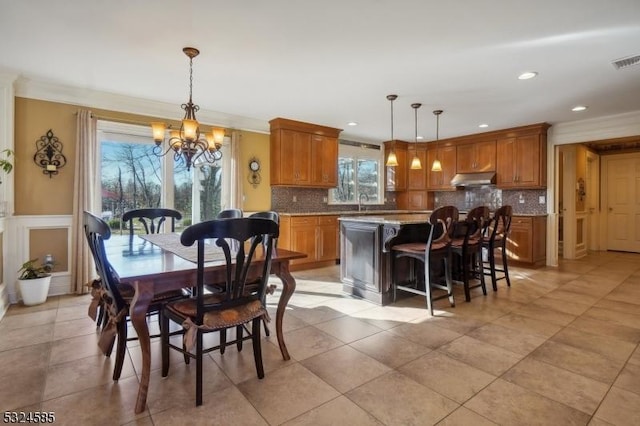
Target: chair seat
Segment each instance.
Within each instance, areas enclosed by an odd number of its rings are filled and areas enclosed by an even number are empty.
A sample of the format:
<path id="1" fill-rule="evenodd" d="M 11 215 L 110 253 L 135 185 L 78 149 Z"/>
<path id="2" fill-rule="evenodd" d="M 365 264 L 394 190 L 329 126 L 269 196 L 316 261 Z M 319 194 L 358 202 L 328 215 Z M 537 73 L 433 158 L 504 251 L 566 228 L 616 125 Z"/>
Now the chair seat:
<path id="1" fill-rule="evenodd" d="M 400 244 L 392 246 L 392 250 L 396 251 L 412 253 L 424 253 L 426 249 L 426 244 L 424 243 L 403 243 L 405 244 Z"/>
<path id="2" fill-rule="evenodd" d="M 204 314 L 203 321 L 203 328 L 211 331 L 218 330 L 244 324 L 254 319 L 267 314 L 267 310 L 260 301 L 256 299 L 248 303 L 240 304 L 236 306 L 214 311 L 209 311 Z M 169 303 L 165 305 L 166 312 L 170 315 L 179 317 L 184 319 L 189 318 L 195 322 L 197 310 L 197 302 L 195 298 L 191 298 Z M 204 304 L 217 304 L 221 302 L 224 296 L 223 294 L 208 294 L 204 296 Z"/>
<path id="3" fill-rule="evenodd" d="M 454 238 L 451 242 L 451 246 L 454 248 L 462 248 L 464 244 L 464 238 Z M 467 243 L 468 246 L 476 246 L 481 243 L 481 238 L 469 238 L 468 242 Z"/>

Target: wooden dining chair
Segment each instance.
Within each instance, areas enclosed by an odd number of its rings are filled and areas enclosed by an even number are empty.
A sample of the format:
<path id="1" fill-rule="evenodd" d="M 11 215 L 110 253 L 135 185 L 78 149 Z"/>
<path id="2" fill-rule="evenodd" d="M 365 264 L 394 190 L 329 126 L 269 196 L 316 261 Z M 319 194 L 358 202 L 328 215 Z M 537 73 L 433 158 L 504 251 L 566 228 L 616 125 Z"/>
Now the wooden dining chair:
<path id="1" fill-rule="evenodd" d="M 261 218 L 238 218 L 207 221 L 190 226 L 181 234 L 181 243 L 187 247 L 197 243 L 197 274 L 195 295 L 189 299 L 166 304 L 162 312 L 162 376 L 167 377 L 169 370 L 169 349 L 177 350 L 190 357 L 196 359 L 196 406 L 202 405 L 203 359 L 204 354 L 223 347 L 223 343 L 204 349 L 203 334 L 243 326 L 248 336 L 235 336 L 244 340 L 251 339 L 258 378 L 262 379 L 264 375 L 261 347 L 260 323 L 268 314 L 264 301 L 264 297 L 270 272 L 273 247 L 272 240 L 278 236 L 278 226 L 274 221 Z M 223 292 L 211 293 L 204 291 L 205 269 L 205 246 L 210 248 L 215 244 L 206 244 L 207 240 L 214 242 L 224 256 L 226 267 L 226 274 Z M 168 334 L 170 320 L 182 325 L 185 329 L 184 343 L 185 349 L 171 343 Z M 256 291 L 249 292 L 245 289 L 248 282 L 254 283 L 257 277 L 260 281 Z M 237 242 L 235 250 L 229 240 Z M 251 322 L 251 330 L 246 326 Z"/>
<path id="2" fill-rule="evenodd" d="M 182 214 L 176 210 L 165 208 L 142 208 L 126 211 L 122 217 L 122 221 L 127 223 L 129 229 L 130 235 L 134 235 L 134 222 L 137 218 L 138 222 L 142 223 L 146 234 L 152 234 L 159 233 L 166 221 L 169 219 L 170 227 L 170 232 L 175 232 L 175 222 L 182 219 Z"/>
<path id="3" fill-rule="evenodd" d="M 120 377 L 126 352 L 126 345 L 128 340 L 135 340 L 138 338 L 127 336 L 127 322 L 130 306 L 135 292 L 131 285 L 119 282 L 107 258 L 104 242 L 110 238 L 111 231 L 107 223 L 91 213 L 84 211 L 83 216 L 83 229 L 96 267 L 96 271 L 99 277 L 100 295 L 105 310 L 106 324 L 102 329 L 99 344 L 102 351 L 106 356 L 110 356 L 117 336 L 116 358 L 112 380 L 117 381 Z M 163 293 L 154 297 L 151 302 L 149 312 L 158 313 L 165 302 L 185 298 L 187 294 L 180 290 Z"/>
<path id="4" fill-rule="evenodd" d="M 470 290 L 480 287 L 485 295 L 487 294 L 482 259 L 482 248 L 483 238 L 490 221 L 490 212 L 488 207 L 484 206 L 480 206 L 472 209 L 468 212 L 464 221 L 459 221 L 458 224 L 459 235 L 454 236 L 451 243 L 451 249 L 454 259 L 453 263 L 458 267 L 455 270 L 458 276 L 458 282 L 462 282 L 464 289 L 466 303 L 471 300 Z M 469 283 L 473 279 L 479 280 L 474 286 Z"/>
<path id="5" fill-rule="evenodd" d="M 508 267 L 506 245 L 509 236 L 512 219 L 512 206 L 508 205 L 504 205 L 495 211 L 485 237 L 482 244 L 483 248 L 487 252 L 488 262 L 483 263 L 483 273 L 491 278 L 493 290 L 497 292 L 497 280 L 504 279 L 510 287 L 510 281 Z M 501 268 L 496 265 L 496 252 L 499 253 L 502 263 Z M 496 274 L 501 272 L 501 275 Z"/>
<path id="6" fill-rule="evenodd" d="M 127 223 L 131 239 L 134 234 L 134 223 L 136 220 L 143 225 L 145 234 L 152 234 L 159 233 L 164 227 L 165 222 L 169 219 L 170 227 L 170 232 L 175 232 L 175 222 L 182 219 L 182 214 L 176 210 L 164 208 L 143 208 L 130 210 L 124 213 L 122 217 L 122 221 Z M 104 311 L 105 310 L 104 303 L 98 299 L 96 306 L 95 300 L 91 303 L 89 316 L 96 317 L 96 322 L 98 327 L 105 327 L 107 318 Z M 93 287 L 100 287 L 100 282 L 93 282 L 89 285 Z M 94 309 L 97 311 L 97 315 L 93 314 Z"/>
<path id="7" fill-rule="evenodd" d="M 398 244 L 391 246 L 392 260 L 392 283 L 394 291 L 394 301 L 397 294 L 397 289 L 425 296 L 427 309 L 433 316 L 433 301 L 448 297 L 451 307 L 455 306 L 452 283 L 451 268 L 451 241 L 455 224 L 458 219 L 458 209 L 453 206 L 445 206 L 434 210 L 430 216 L 428 225 L 425 232 L 422 232 L 420 241 Z M 396 275 L 399 262 L 404 258 L 409 258 L 409 279 L 405 282 L 397 282 Z M 432 296 L 432 288 L 443 290 L 447 293 L 437 297 Z M 424 267 L 422 276 L 416 267 L 416 260 L 420 262 Z M 419 279 L 423 277 L 423 282 Z"/>
<path id="8" fill-rule="evenodd" d="M 244 217 L 243 216 L 243 211 L 240 209 L 232 208 L 234 209 L 226 209 L 221 211 L 216 215 L 216 219 L 240 218 Z"/>

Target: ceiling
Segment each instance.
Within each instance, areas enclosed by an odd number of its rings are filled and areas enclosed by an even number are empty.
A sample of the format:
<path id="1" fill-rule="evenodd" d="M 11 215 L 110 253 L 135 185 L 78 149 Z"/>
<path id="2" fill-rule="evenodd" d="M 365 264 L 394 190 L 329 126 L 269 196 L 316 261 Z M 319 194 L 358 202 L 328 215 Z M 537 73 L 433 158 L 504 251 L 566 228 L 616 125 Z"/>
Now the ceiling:
<path id="1" fill-rule="evenodd" d="M 640 64 L 617 70 L 611 61 L 640 54 L 640 1 L 636 0 L 501 0 L 462 0 L 446 2 L 429 0 L 333 0 L 313 1 L 257 0 L 231 1 L 192 0 L 28 1 L 0 0 L 0 70 L 19 73 L 23 79 L 66 85 L 176 104 L 175 118 L 181 118 L 180 105 L 188 100 L 188 59 L 181 51 L 186 45 L 198 48 L 202 54 L 194 59 L 193 100 L 203 110 L 255 119 L 266 132 L 270 118 L 281 117 L 345 129 L 341 138 L 364 142 L 378 142 L 390 139 L 390 109 L 386 94 L 396 94 L 394 137 L 406 140 L 414 139 L 414 101 L 424 104 L 418 111 L 418 134 L 428 141 L 436 137 L 434 109 L 445 110 L 440 119 L 440 139 L 542 122 L 553 124 L 640 111 Z M 516 77 L 524 71 L 538 71 L 538 77 L 522 81 Z M 576 105 L 588 105 L 588 110 L 578 113 L 570 111 Z M 482 122 L 490 126 L 480 130 Z"/>

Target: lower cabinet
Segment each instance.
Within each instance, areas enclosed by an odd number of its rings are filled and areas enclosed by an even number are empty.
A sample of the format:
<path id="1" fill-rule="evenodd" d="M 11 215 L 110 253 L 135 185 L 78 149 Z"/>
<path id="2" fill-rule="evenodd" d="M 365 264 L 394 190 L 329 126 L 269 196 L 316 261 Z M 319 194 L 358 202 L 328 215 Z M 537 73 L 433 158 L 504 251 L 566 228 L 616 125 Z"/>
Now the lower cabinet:
<path id="1" fill-rule="evenodd" d="M 512 219 L 509 238 L 507 242 L 507 250 L 509 259 L 525 265 L 538 266 L 543 266 L 546 262 L 546 216 L 514 216 Z"/>
<path id="2" fill-rule="evenodd" d="M 308 254 L 306 258 L 293 260 L 291 264 L 295 270 L 306 269 L 334 264 L 339 257 L 339 232 L 337 215 L 320 215 L 316 216 L 280 216 L 280 236 L 278 242 L 278 247 Z"/>

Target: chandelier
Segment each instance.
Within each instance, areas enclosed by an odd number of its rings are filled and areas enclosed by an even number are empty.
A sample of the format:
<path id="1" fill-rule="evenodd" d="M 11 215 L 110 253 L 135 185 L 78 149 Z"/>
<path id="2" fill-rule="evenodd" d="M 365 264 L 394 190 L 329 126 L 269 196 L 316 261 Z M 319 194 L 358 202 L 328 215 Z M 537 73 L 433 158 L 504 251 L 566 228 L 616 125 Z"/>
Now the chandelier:
<path id="1" fill-rule="evenodd" d="M 224 136 L 224 129 L 214 129 L 208 133 L 201 133 L 195 114 L 200 108 L 192 102 L 193 70 L 193 58 L 200 53 L 198 49 L 190 47 L 186 47 L 182 50 L 189 59 L 190 78 L 189 83 L 189 101 L 181 106 L 185 113 L 179 130 L 170 130 L 167 148 L 163 147 L 167 125 L 162 122 L 151 122 L 154 144 L 153 153 L 161 157 L 173 151 L 175 161 L 185 161 L 187 170 L 189 170 L 192 164 L 205 162 L 212 163 L 222 158 L 221 148 Z"/>

